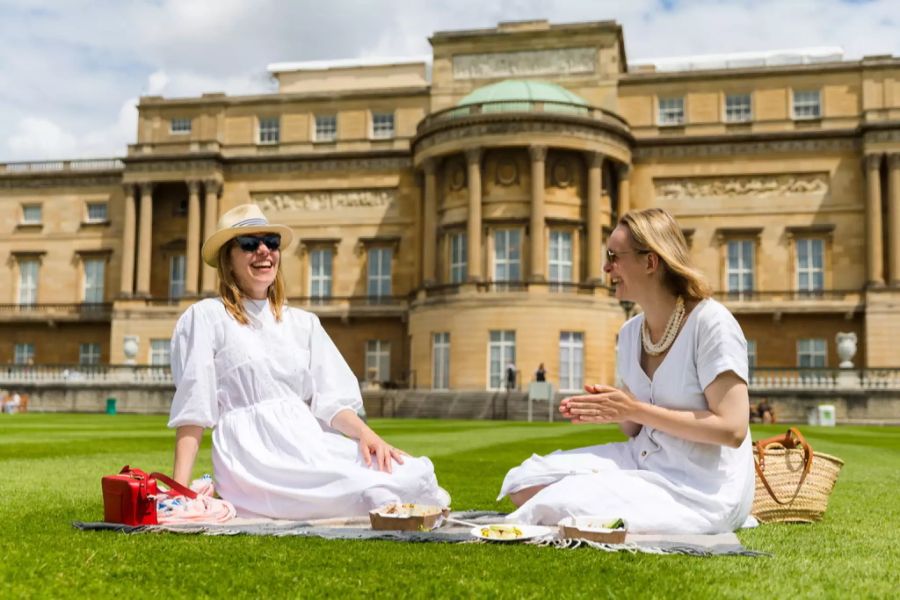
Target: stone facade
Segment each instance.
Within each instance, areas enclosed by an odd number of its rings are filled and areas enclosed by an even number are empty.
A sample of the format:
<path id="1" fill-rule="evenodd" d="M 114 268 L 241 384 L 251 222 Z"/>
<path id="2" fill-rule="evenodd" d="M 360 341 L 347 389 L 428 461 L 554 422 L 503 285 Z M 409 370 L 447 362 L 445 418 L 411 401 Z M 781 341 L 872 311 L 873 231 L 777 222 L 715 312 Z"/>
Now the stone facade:
<path id="1" fill-rule="evenodd" d="M 190 303 L 216 290 L 215 272 L 200 263 L 199 248 L 221 214 L 239 203 L 256 202 L 272 220 L 293 226 L 298 240 L 282 257 L 290 303 L 316 312 L 359 378 L 429 389 L 483 390 L 502 386 L 502 369 L 514 358 L 523 388 L 541 361 L 558 387 L 614 381 L 616 334 L 626 314 L 609 295 L 602 270 L 605 236 L 628 209 L 663 206 L 679 218 L 696 262 L 744 327 L 759 367 L 795 367 L 802 361 L 837 368 L 836 333 L 853 332 L 859 337 L 856 367 L 900 367 L 893 341 L 900 337 L 900 59 L 889 57 L 822 63 L 670 72 L 627 67 L 621 27 L 612 21 L 563 25 L 531 22 L 499 25 L 496 29 L 435 33 L 430 83 L 425 63 L 320 66 L 283 65 L 274 72 L 281 88 L 274 94 L 238 97 L 211 94 L 185 99 L 141 98 L 137 139 L 122 159 L 0 164 L 0 363 L 66 364 L 89 359 L 111 364 L 163 362 L 174 322 Z M 536 79 L 554 83 L 586 99 L 588 108 L 510 98 L 508 104 L 458 105 L 467 93 L 506 79 Z M 137 351 L 126 353 L 125 339 L 137 340 Z"/>

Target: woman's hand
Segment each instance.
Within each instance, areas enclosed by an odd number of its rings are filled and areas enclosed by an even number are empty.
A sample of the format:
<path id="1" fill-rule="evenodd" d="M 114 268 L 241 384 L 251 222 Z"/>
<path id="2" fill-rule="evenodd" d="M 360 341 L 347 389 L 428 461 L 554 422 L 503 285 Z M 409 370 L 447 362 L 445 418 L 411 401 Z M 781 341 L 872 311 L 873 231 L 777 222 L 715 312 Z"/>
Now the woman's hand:
<path id="1" fill-rule="evenodd" d="M 574 423 L 621 423 L 627 421 L 632 421 L 639 402 L 624 391 L 613 387 L 601 385 L 585 385 L 588 395 L 573 396 L 565 399 L 561 402 L 560 411 L 564 417 L 569 419 Z"/>
<path id="2" fill-rule="evenodd" d="M 396 460 L 399 464 L 403 464 L 403 456 L 408 454 L 400 449 L 390 446 L 371 429 L 367 427 L 367 431 L 363 431 L 359 438 L 359 447 L 367 466 L 371 467 L 374 458 L 376 469 L 390 473 L 392 472 L 392 467 L 391 460 Z"/>

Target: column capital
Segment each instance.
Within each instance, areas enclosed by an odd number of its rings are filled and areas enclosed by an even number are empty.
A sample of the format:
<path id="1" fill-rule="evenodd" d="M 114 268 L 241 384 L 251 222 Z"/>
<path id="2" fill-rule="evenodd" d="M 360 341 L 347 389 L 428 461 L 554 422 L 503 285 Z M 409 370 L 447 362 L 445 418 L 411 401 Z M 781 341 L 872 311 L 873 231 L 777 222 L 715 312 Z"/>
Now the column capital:
<path id="1" fill-rule="evenodd" d="M 201 184 L 201 180 L 187 180 L 186 182 L 190 195 L 199 194 L 199 188 Z"/>
<path id="2" fill-rule="evenodd" d="M 218 195 L 222 187 L 222 182 L 216 179 L 203 180 L 203 184 L 207 194 L 211 194 Z"/>
<path id="3" fill-rule="evenodd" d="M 547 146 L 543 145 L 530 145 L 528 149 L 530 157 L 533 162 L 540 162 L 545 161 L 548 149 Z"/>
<path id="4" fill-rule="evenodd" d="M 133 197 L 135 186 L 133 183 L 123 183 L 122 185 L 123 193 L 126 197 L 130 196 Z"/>
<path id="5" fill-rule="evenodd" d="M 152 195 L 152 192 L 155 185 L 151 182 L 141 182 L 137 184 L 139 186 L 140 190 L 142 196 L 148 196 Z"/>
<path id="6" fill-rule="evenodd" d="M 882 158 L 882 154 L 869 154 L 864 157 L 865 165 L 867 170 L 875 170 L 879 169 Z"/>
<path id="7" fill-rule="evenodd" d="M 465 150 L 465 154 L 467 162 L 470 165 L 480 163 L 481 157 L 482 157 L 483 149 L 479 147 L 475 148 L 470 148 Z"/>
<path id="8" fill-rule="evenodd" d="M 602 168 L 604 160 L 606 158 L 604 154 L 599 152 L 594 151 L 590 151 L 585 153 L 586 154 L 587 164 L 589 168 Z"/>
<path id="9" fill-rule="evenodd" d="M 889 167 L 892 169 L 896 169 L 900 168 L 900 152 L 893 152 L 886 155 Z"/>
<path id="10" fill-rule="evenodd" d="M 617 163 L 616 166 L 618 174 L 621 179 L 628 179 L 633 171 L 633 166 L 629 164 L 625 163 Z"/>
<path id="11" fill-rule="evenodd" d="M 423 172 L 427 175 L 434 175 L 437 170 L 437 159 L 431 157 L 424 160 L 422 164 L 422 168 Z"/>

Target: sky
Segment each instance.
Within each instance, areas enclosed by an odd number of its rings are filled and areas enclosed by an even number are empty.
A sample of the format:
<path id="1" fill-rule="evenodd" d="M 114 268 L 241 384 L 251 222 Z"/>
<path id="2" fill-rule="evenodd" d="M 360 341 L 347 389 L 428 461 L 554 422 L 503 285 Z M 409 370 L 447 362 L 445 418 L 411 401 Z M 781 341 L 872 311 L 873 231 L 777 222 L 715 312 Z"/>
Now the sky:
<path id="1" fill-rule="evenodd" d="M 622 24 L 628 60 L 839 45 L 850 60 L 873 54 L 900 55 L 900 0 L 449 0 L 441 2 L 423 0 L 0 0 L 0 162 L 122 156 L 136 137 L 136 103 L 141 95 L 196 96 L 206 92 L 225 92 L 233 95 L 274 92 L 275 86 L 265 67 L 278 62 L 430 55 L 429 36 L 436 31 L 494 27 L 501 21 L 547 19 L 553 23 L 614 20 Z"/>

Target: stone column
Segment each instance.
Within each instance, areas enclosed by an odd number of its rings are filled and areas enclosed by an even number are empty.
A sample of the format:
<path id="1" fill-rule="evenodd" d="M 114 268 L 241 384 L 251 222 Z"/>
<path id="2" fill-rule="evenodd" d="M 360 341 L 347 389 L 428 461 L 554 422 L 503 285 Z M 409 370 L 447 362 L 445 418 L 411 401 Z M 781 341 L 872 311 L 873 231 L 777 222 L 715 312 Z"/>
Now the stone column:
<path id="1" fill-rule="evenodd" d="M 588 258 L 587 263 L 588 269 L 587 278 L 588 282 L 595 283 L 601 282 L 603 278 L 602 238 L 602 171 L 604 156 L 596 152 L 588 153 L 587 230 L 587 246 Z"/>
<path id="2" fill-rule="evenodd" d="M 481 234 L 482 225 L 481 212 L 481 201 L 482 197 L 480 163 L 482 152 L 481 148 L 472 148 L 465 151 L 468 168 L 468 188 L 469 194 L 467 236 L 467 254 L 468 262 L 467 266 L 468 280 L 472 282 L 482 281 Z"/>
<path id="3" fill-rule="evenodd" d="M 619 169 L 618 208 L 617 218 L 620 218 L 630 210 L 630 178 L 632 166 L 622 164 Z"/>
<path id="4" fill-rule="evenodd" d="M 132 296 L 134 292 L 135 246 L 136 234 L 136 222 L 135 191 L 133 184 L 124 184 L 124 225 L 120 291 L 123 296 Z"/>
<path id="5" fill-rule="evenodd" d="M 889 278 L 891 286 L 900 287 L 900 153 L 893 153 L 888 155 L 888 186 L 889 194 L 888 198 L 889 216 L 888 232 L 889 248 L 889 259 L 890 271 Z"/>
<path id="6" fill-rule="evenodd" d="M 424 177 L 423 243 L 422 251 L 423 269 L 423 286 L 430 286 L 436 284 L 436 240 L 437 204 L 436 159 L 430 158 L 423 163 Z"/>
<path id="7" fill-rule="evenodd" d="M 546 272 L 545 268 L 546 260 L 544 244 L 545 234 L 545 163 L 547 151 L 547 146 L 529 146 L 529 152 L 531 159 L 531 179 L 532 183 L 531 196 L 530 245 L 531 281 L 546 281 Z"/>
<path id="8" fill-rule="evenodd" d="M 867 281 L 870 286 L 880 286 L 884 284 L 883 269 L 883 243 L 881 197 L 881 181 L 880 174 L 881 154 L 866 156 L 865 161 L 867 188 L 866 211 L 868 265 Z"/>
<path id="9" fill-rule="evenodd" d="M 141 196 L 140 211 L 140 219 L 137 264 L 137 274 L 136 295 L 148 297 L 150 293 L 150 270 L 152 254 L 152 224 L 153 210 L 152 199 L 153 183 L 140 183 Z"/>
<path id="10" fill-rule="evenodd" d="M 187 235 L 185 295 L 194 297 L 198 292 L 200 260 L 200 204 L 199 193 L 200 181 L 190 179 L 187 183 L 189 193 L 188 208 L 188 226 Z"/>
<path id="11" fill-rule="evenodd" d="M 208 180 L 204 182 L 205 194 L 205 207 L 204 230 L 203 239 L 206 240 L 216 229 L 218 218 L 218 193 L 221 186 L 220 182 L 216 180 Z M 204 263 L 202 267 L 202 292 L 205 294 L 214 294 L 216 290 L 216 269 Z"/>

